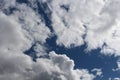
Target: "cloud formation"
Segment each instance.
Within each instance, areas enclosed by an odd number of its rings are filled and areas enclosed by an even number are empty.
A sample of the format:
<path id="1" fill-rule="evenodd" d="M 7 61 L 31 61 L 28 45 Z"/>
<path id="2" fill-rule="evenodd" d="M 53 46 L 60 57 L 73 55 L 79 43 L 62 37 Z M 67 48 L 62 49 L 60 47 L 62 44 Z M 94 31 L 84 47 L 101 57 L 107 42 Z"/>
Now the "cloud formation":
<path id="1" fill-rule="evenodd" d="M 117 64 L 117 68 L 115 69 L 111 69 L 114 71 L 120 71 L 120 59 L 118 59 Z"/>
<path id="2" fill-rule="evenodd" d="M 91 70 L 93 71 L 91 72 L 95 72 L 96 76 L 102 76 L 103 72 L 102 73 L 102 69 L 95 68 Z"/>
<path id="3" fill-rule="evenodd" d="M 41 20 L 41 16 L 29 6 L 28 5 L 23 3 L 21 4 L 17 3 L 15 0 L 11 0 L 10 4 L 9 1 L 10 0 L 3 0 L 0 4 L 0 49 L 0 80 L 93 80 L 96 76 L 90 73 L 89 72 L 87 69 L 74 69 L 74 61 L 65 55 L 56 54 L 54 51 L 47 54 L 44 48 L 45 48 L 44 44 L 51 33 L 48 27 L 46 27 L 44 23 Z M 44 53 L 42 52 L 46 53 L 47 56 L 48 57 L 41 58 L 41 57 L 36 59 L 36 61 L 33 61 L 31 57 L 23 53 L 27 50 L 30 49 L 33 44 L 35 43 L 38 42 L 35 46 L 35 48 L 34 48 L 37 53 L 39 53 L 38 57 Z M 15 10 L 12 10 L 14 11 L 10 13 L 10 8 L 15 8 Z M 75 33 L 74 35 L 76 35 L 76 32 Z M 77 43 L 79 42 L 78 40 Z"/>
<path id="4" fill-rule="evenodd" d="M 73 79 L 78 80 L 94 80 L 92 79 L 96 77 L 95 76 L 91 74 L 86 70 L 84 69 L 80 70 L 78 69 L 74 70 L 74 64 L 73 60 L 71 60 L 65 55 L 58 55 L 54 52 L 51 52 L 49 55 L 49 59 L 47 58 L 40 58 L 36 60 L 38 61 L 34 62 L 33 62 L 29 56 L 25 55 L 22 53 L 14 53 L 9 51 L 9 53 L 5 52 L 0 52 L 1 53 L 0 56 L 0 79 L 3 80 L 75 80 Z M 7 54 L 7 58 L 6 56 Z"/>
<path id="5" fill-rule="evenodd" d="M 66 46 L 64 47 L 70 48 L 72 44 L 75 48 L 75 46 L 80 46 L 85 43 L 87 44 L 87 50 L 89 51 L 93 49 L 101 48 L 101 53 L 103 53 L 106 55 L 112 55 L 119 56 L 120 51 L 119 49 L 120 45 L 116 45 L 120 43 L 119 29 L 120 31 L 119 24 L 120 20 L 119 13 L 120 13 L 119 9 L 120 5 L 120 1 L 118 0 L 79 0 L 73 1 L 75 0 L 67 0 L 63 1 L 59 0 L 52 0 L 51 4 L 50 4 L 52 12 L 52 14 L 53 28 L 57 37 L 56 43 L 61 46 Z"/>
<path id="6" fill-rule="evenodd" d="M 53 0 L 48 3 L 48 6 L 52 12 L 51 17 L 53 32 L 50 31 L 50 30 L 41 19 L 42 16 L 36 11 L 38 7 L 37 6 L 37 0 L 35 1 L 31 1 L 29 0 L 31 5 L 28 5 L 24 3 L 19 4 L 21 3 L 16 2 L 16 0 L 11 0 L 11 2 L 8 0 L 3 0 L 1 1 L 0 2 L 0 80 L 92 80 L 97 76 L 101 76 L 102 74 L 102 70 L 100 69 L 93 69 L 92 72 L 96 72 L 96 74 L 94 75 L 90 73 L 87 69 L 74 69 L 75 62 L 65 55 L 61 55 L 54 52 L 55 51 L 48 53 L 45 51 L 46 48 L 44 44 L 46 43 L 46 39 L 49 38 L 53 34 L 57 37 L 56 44 L 60 46 L 65 46 L 66 48 L 77 47 L 75 46 L 80 46 L 86 43 L 87 47 L 88 52 L 89 51 L 93 49 L 101 48 L 101 53 L 105 54 L 106 55 L 111 55 L 120 56 L 119 44 L 120 42 L 120 32 L 119 34 L 120 26 L 120 18 L 119 13 L 120 1 L 118 0 L 83 0 L 63 0 L 65 1 L 57 0 Z M 23 53 L 28 50 L 33 46 L 31 45 L 36 44 L 34 48 L 35 51 L 37 56 L 36 62 L 31 59 L 33 58 Z M 38 0 L 41 4 L 47 2 L 47 0 Z M 119 61 L 117 62 L 118 66 L 118 70 L 120 69 L 120 65 Z M 42 55 L 47 55 L 47 57 L 42 58 L 39 56 L 44 56 Z M 114 80 L 119 80 L 119 78 L 115 78 Z"/>
<path id="7" fill-rule="evenodd" d="M 112 78 L 114 79 L 110 78 L 108 79 L 111 80 L 120 80 L 120 78 Z"/>

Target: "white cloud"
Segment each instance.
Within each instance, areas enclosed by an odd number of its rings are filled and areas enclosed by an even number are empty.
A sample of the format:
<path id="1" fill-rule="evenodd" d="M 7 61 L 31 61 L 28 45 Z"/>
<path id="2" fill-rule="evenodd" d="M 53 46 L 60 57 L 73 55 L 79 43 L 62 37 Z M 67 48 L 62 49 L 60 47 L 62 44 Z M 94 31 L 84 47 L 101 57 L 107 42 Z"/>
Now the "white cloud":
<path id="1" fill-rule="evenodd" d="M 102 74 L 102 69 L 95 68 L 91 70 L 93 71 L 91 72 L 95 72 L 96 76 L 102 76 L 103 72 Z"/>
<path id="2" fill-rule="evenodd" d="M 114 80 L 120 80 L 120 78 L 114 78 Z"/>
<path id="3" fill-rule="evenodd" d="M 94 27 L 91 29 L 93 30 L 89 29 L 87 34 L 88 34 L 86 38 L 86 40 L 88 44 L 88 48 L 91 49 L 97 49 L 95 48 L 99 47 L 103 49 L 102 52 L 104 52 L 104 53 L 109 55 L 114 54 L 115 56 L 119 56 L 120 55 L 119 52 L 119 45 L 116 45 L 120 43 L 119 40 L 120 39 L 119 34 L 120 36 L 119 31 L 119 16 L 117 14 L 119 13 L 119 9 L 118 11 L 117 7 L 120 6 L 119 1 L 113 1 L 111 0 L 110 2 L 108 1 L 105 6 L 102 10 L 100 15 L 99 17 L 94 19 L 90 22 L 93 25 L 87 25 L 90 26 Z M 102 45 L 105 43 L 106 44 L 103 48 Z M 90 42 L 92 41 L 95 43 Z M 117 8 L 112 8 L 114 7 L 115 7 Z M 112 7 L 111 6 L 112 4 Z"/>
<path id="4" fill-rule="evenodd" d="M 24 4 L 19 4 L 17 2 L 15 7 L 18 9 L 12 13 L 14 14 L 9 15 L 11 19 L 15 20 L 19 25 L 22 30 L 22 32 L 27 39 L 28 41 L 26 42 L 30 42 L 28 44 L 30 45 L 26 47 L 28 47 L 28 50 L 32 45 L 33 44 L 37 42 L 39 43 L 39 47 L 38 45 L 36 45 L 34 50 L 36 50 L 38 56 L 46 54 L 45 53 L 45 48 L 43 46 L 45 45 L 43 45 L 46 41 L 47 37 L 48 39 L 49 37 L 51 34 L 51 33 L 48 27 L 44 26 L 46 25 L 41 21 L 41 16 L 30 7 L 23 3 Z"/>
<path id="5" fill-rule="evenodd" d="M 15 0 L 10 0 L 12 1 L 6 0 L 1 0 L 0 3 L 0 9 L 9 9 L 7 8 L 15 6 Z"/>
<path id="6" fill-rule="evenodd" d="M 20 4 L 13 1 L 14 5 L 17 9 L 17 11 L 14 11 L 13 14 L 7 15 L 4 14 L 1 8 L 0 17 L 0 80 L 80 80 L 81 77 L 81 80 L 92 80 L 96 77 L 92 74 L 90 74 L 88 70 L 84 69 L 74 69 L 74 61 L 69 58 L 65 55 L 59 55 L 54 52 L 50 52 L 49 55 L 49 58 L 37 58 L 37 60 L 36 62 L 32 61 L 31 57 L 27 55 L 26 56 L 23 52 L 29 49 L 32 45 L 32 44 L 36 42 L 36 41 L 40 43 L 41 44 L 36 44 L 36 46 L 34 48 L 37 53 L 40 53 L 39 56 L 43 54 L 41 53 L 43 53 L 49 54 L 48 53 L 45 52 L 43 44 L 47 41 L 46 40 L 49 36 L 51 34 L 50 31 L 41 20 L 40 16 L 33 10 L 28 6 L 25 4 Z M 76 32 L 74 32 L 74 35 L 76 35 L 77 28 L 74 30 L 75 29 L 71 29 Z M 11 3 L 8 2 L 4 4 L 11 6 Z M 77 43 L 79 43 L 79 41 L 74 42 Z M 81 33 L 79 30 L 78 33 Z M 6 8 L 4 5 L 3 8 L 5 7 Z M 6 1 L 8 0 L 4 0 Z"/>
<path id="7" fill-rule="evenodd" d="M 42 58 L 37 60 L 38 63 L 35 63 L 34 68 L 37 74 L 35 75 L 38 76 L 34 78 L 39 78 L 35 80 L 41 79 L 44 80 L 54 79 L 52 80 L 80 80 L 80 78 L 82 78 L 81 80 L 83 79 L 86 80 L 92 80 L 95 76 L 91 74 L 88 74 L 90 73 L 86 70 L 85 69 L 81 70 L 78 69 L 74 70 L 74 64 L 73 60 L 71 60 L 65 55 L 57 55 L 56 53 L 52 52 L 49 54 L 50 58 L 51 59 L 42 59 Z"/>
<path id="8" fill-rule="evenodd" d="M 53 16 L 53 20 L 54 24 L 53 22 L 53 27 L 55 31 L 55 33 L 57 36 L 58 37 L 56 43 L 59 45 L 64 45 L 66 47 L 71 47 L 71 45 L 78 46 L 83 44 L 84 43 L 82 37 L 84 33 L 84 29 L 85 30 L 83 26 L 82 27 L 82 23 L 78 20 L 77 19 L 74 21 L 72 21 L 73 24 L 69 24 L 67 25 L 71 25 L 67 27 L 68 26 L 64 26 L 66 25 L 62 23 L 60 18 L 55 14 L 51 15 Z M 73 25 L 75 26 L 73 27 L 72 28 Z"/>
<path id="9" fill-rule="evenodd" d="M 111 69 L 114 71 L 120 71 L 120 59 L 118 59 L 117 64 L 117 68 L 115 69 Z"/>
<path id="10" fill-rule="evenodd" d="M 41 20 L 41 16 L 31 8 L 27 5 L 23 3 L 23 4 L 16 3 L 15 0 L 11 0 L 10 4 L 8 0 L 3 0 L 3 4 L 2 2 L 0 5 L 1 8 L 0 17 L 0 80 L 92 80 L 97 76 L 101 76 L 103 72 L 99 69 L 94 69 L 91 71 L 96 72 L 96 75 L 90 74 L 88 70 L 84 69 L 74 69 L 74 61 L 70 59 L 65 55 L 59 55 L 54 52 L 49 53 L 49 58 L 38 58 L 36 62 L 33 62 L 30 57 L 24 54 L 23 52 L 29 49 L 35 42 L 39 42 L 41 44 L 37 44 L 34 48 L 35 52 L 39 56 L 47 54 L 45 50 L 44 44 L 51 33 L 48 27 L 46 27 L 44 23 Z M 67 0 L 63 1 L 59 0 L 53 0 L 51 1 L 53 2 L 49 3 L 49 6 L 52 11 L 52 23 L 54 31 L 54 32 L 57 37 L 56 43 L 61 46 L 63 45 L 64 46 L 68 48 L 75 46 L 80 46 L 86 42 L 88 47 L 87 46 L 87 50 L 95 49 L 99 48 L 103 49 L 100 51 L 106 55 L 110 55 L 114 54 L 115 56 L 119 56 L 120 50 L 119 51 L 120 46 L 118 45 L 120 42 L 120 35 L 119 31 L 120 29 L 119 25 L 120 19 L 119 13 L 120 1 L 118 0 L 109 0 L 105 2 L 101 0 L 102 1 L 96 0 L 75 0 L 77 1 L 71 0 Z M 6 16 L 3 12 L 3 9 L 7 9 L 12 6 L 16 7 L 16 11 L 12 12 L 14 13 Z M 68 7 L 68 11 L 60 7 L 63 5 Z M 118 64 L 118 69 L 120 68 L 119 61 Z M 114 80 L 119 80 L 119 78 L 115 78 Z M 35 3 L 32 4 L 37 8 Z M 1 6 L 1 4 L 3 5 L 4 2 L 4 6 Z"/>
<path id="11" fill-rule="evenodd" d="M 118 61 L 117 63 L 119 70 L 120 68 L 120 61 Z"/>
<path id="12" fill-rule="evenodd" d="M 23 34 L 19 24 L 13 20 L 8 16 L 7 17 L 4 13 L 0 12 L 0 49 L 3 50 L 5 49 L 6 50 L 10 49 L 15 50 L 21 50 L 25 49 L 28 44 L 29 41 L 25 38 L 24 34 Z"/>
<path id="13" fill-rule="evenodd" d="M 59 0 L 53 0 L 51 3 L 52 9 L 51 9 L 53 13 L 52 16 L 53 26 L 53 30 L 54 28 L 55 33 L 57 36 L 58 37 L 56 43 L 59 45 L 64 45 L 64 46 L 69 48 L 70 47 L 72 46 L 70 45 L 78 46 L 82 46 L 80 45 L 84 44 L 83 36 L 85 35 L 87 30 L 85 28 L 83 25 L 88 24 L 92 19 L 98 15 L 104 4 L 104 2 L 96 0 L 91 0 L 87 1 L 83 0 L 75 0 L 77 1 L 71 0 L 67 0 L 63 1 Z M 69 10 L 68 12 L 64 9 L 60 7 L 63 6 L 61 5 L 68 6 Z"/>
<path id="14" fill-rule="evenodd" d="M 71 47 L 71 45 L 78 46 L 83 44 L 84 42 L 82 38 L 83 34 L 84 36 L 85 30 L 85 28 L 81 25 L 83 25 L 81 21 L 77 15 L 77 12 L 74 11 L 73 13 L 71 9 L 71 12 L 67 12 L 60 7 L 60 6 L 64 5 L 67 6 L 67 5 L 69 6 L 72 0 L 68 1 L 69 0 L 65 0 L 64 2 L 59 0 L 55 1 L 57 0 L 53 0 L 51 4 L 52 4 L 53 9 L 52 13 L 53 11 L 52 18 L 53 24 L 53 28 L 55 32 L 55 33 L 57 36 L 58 37 L 56 43 L 59 45 L 64 45 L 66 47 Z M 70 8 L 72 8 L 71 5 Z M 73 14 L 76 13 L 76 15 Z M 76 3 L 78 2 L 77 0 Z M 74 4 L 74 1 L 73 2 Z"/>
<path id="15" fill-rule="evenodd" d="M 111 80 L 120 80 L 120 78 L 112 78 L 114 79 L 110 78 L 108 79 Z"/>
<path id="16" fill-rule="evenodd" d="M 26 30 L 26 31 L 25 35 L 32 40 L 42 42 L 40 43 L 45 43 L 46 39 L 47 38 L 48 38 L 50 34 L 50 30 L 48 29 L 49 28 L 44 25 L 46 24 L 43 24 L 38 13 L 36 12 L 25 4 L 20 4 L 22 5 L 18 4 L 17 5 L 17 9 L 18 7 L 19 11 L 15 11 L 13 15 L 13 19 L 14 17 L 21 25 L 22 29 Z"/>
<path id="17" fill-rule="evenodd" d="M 101 53 L 103 53 L 106 55 L 112 55 L 119 56 L 120 51 L 119 47 L 120 47 L 118 44 L 120 43 L 120 35 L 119 31 L 120 29 L 119 25 L 120 19 L 119 12 L 120 14 L 119 6 L 120 8 L 120 1 L 118 0 L 105 0 L 107 1 L 101 0 L 75 0 L 77 1 L 71 0 L 67 0 L 63 1 L 59 0 L 53 0 L 50 5 L 51 6 L 52 14 L 53 28 L 55 32 L 55 35 L 57 35 L 57 38 L 56 43 L 61 46 L 62 45 L 68 48 L 72 46 L 71 45 L 77 46 L 81 46 L 85 41 L 87 44 L 87 49 L 88 51 L 93 49 L 102 48 Z M 68 11 L 63 8 L 60 7 L 63 5 L 68 8 Z M 83 37 L 84 35 L 84 39 Z M 83 26 L 84 25 L 86 26 Z"/>
<path id="18" fill-rule="evenodd" d="M 3 80 L 9 80 L 7 79 L 12 80 L 52 80 L 50 79 L 55 80 L 80 80 L 81 77 L 81 80 L 94 80 L 92 79 L 96 77 L 95 76 L 91 74 L 86 70 L 84 69 L 80 70 L 78 69 L 74 70 L 74 64 L 73 60 L 71 60 L 65 55 L 57 55 L 56 53 L 52 52 L 49 54 L 50 59 L 49 57 L 49 59 L 45 58 L 41 58 L 37 59 L 37 62 L 33 62 L 29 56 L 25 55 L 22 53 L 16 53 L 8 51 L 9 52 L 0 52 L 0 66 L 1 64 L 0 69 L 0 79 Z M 7 58 L 6 56 L 7 54 Z"/>

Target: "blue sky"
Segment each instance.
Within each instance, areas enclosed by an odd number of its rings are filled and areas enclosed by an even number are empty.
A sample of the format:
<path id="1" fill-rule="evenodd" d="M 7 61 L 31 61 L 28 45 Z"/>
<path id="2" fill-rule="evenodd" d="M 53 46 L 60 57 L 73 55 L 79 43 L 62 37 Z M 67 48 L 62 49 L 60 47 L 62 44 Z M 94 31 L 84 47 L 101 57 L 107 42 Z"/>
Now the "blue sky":
<path id="1" fill-rule="evenodd" d="M 117 63 L 116 63 L 119 57 L 110 56 L 106 56 L 102 54 L 101 55 L 100 48 L 90 51 L 85 51 L 86 47 L 87 47 L 86 44 L 85 44 L 81 46 L 69 48 L 70 49 L 63 47 L 65 46 L 58 46 L 56 43 L 56 38 L 58 37 L 54 36 L 49 39 L 47 39 L 46 46 L 47 46 L 47 50 L 48 52 L 53 51 L 54 51 L 59 54 L 59 53 L 61 54 L 65 54 L 69 57 L 74 60 L 75 64 L 75 68 L 77 68 L 84 69 L 84 68 L 89 70 L 90 71 L 95 68 L 99 68 L 102 69 L 103 73 L 102 75 L 104 76 L 97 77 L 95 80 L 106 80 L 111 77 L 112 78 L 119 77 L 120 73 L 119 71 L 115 72 L 111 70 L 114 68 L 114 69 L 117 68 Z M 50 13 L 45 13 L 45 10 L 49 10 L 48 6 L 47 4 L 49 3 L 43 3 L 45 4 L 40 4 L 39 7 L 39 13 L 42 17 L 47 27 L 49 27 L 52 32 L 53 30 L 51 24 L 52 26 L 51 18 L 50 20 L 51 16 L 50 15 L 51 11 L 48 12 Z"/>
<path id="2" fill-rule="evenodd" d="M 59 53 L 61 54 L 65 54 L 69 57 L 74 60 L 75 64 L 75 68 L 86 69 L 88 69 L 90 71 L 95 68 L 97 68 L 102 69 L 103 73 L 102 76 L 96 78 L 95 80 L 109 80 L 107 79 L 111 77 L 112 78 L 118 77 L 120 76 L 120 72 L 118 71 L 115 72 L 111 70 L 117 68 L 117 63 L 116 63 L 119 58 L 119 57 L 110 56 L 106 56 L 102 54 L 101 54 L 100 50 L 101 50 L 100 48 L 93 50 L 89 51 L 85 51 L 86 47 L 87 47 L 86 44 L 82 45 L 83 46 L 74 47 L 74 46 L 71 48 L 66 48 L 63 46 L 58 46 L 56 43 L 56 38 L 58 37 L 54 36 L 52 37 L 48 39 L 47 39 L 46 43 L 45 43 L 47 47 L 47 51 L 50 52 L 50 51 L 54 51 L 59 54 Z M 44 21 L 46 26 L 53 32 L 51 17 L 51 12 L 53 11 L 50 11 L 48 5 L 50 3 L 39 3 L 38 6 L 38 12 L 41 16 L 43 18 L 43 22 Z M 30 4 L 26 1 L 28 0 L 20 0 L 20 1 L 18 0 L 18 2 L 23 3 L 25 3 Z M 44 11 L 48 10 L 48 12 L 47 13 Z M 31 48 L 30 51 L 32 50 Z M 63 8 L 65 8 L 64 6 Z"/>
<path id="3" fill-rule="evenodd" d="M 120 76 L 120 72 L 119 71 L 115 72 L 112 71 L 113 68 L 117 68 L 117 64 L 116 61 L 117 61 L 119 57 L 110 56 L 106 56 L 102 54 L 101 55 L 100 48 L 90 51 L 85 51 L 86 47 L 87 47 L 86 44 L 85 44 L 81 46 L 75 47 L 70 48 L 70 49 L 63 47 L 65 46 L 61 46 L 61 47 L 56 45 L 56 36 L 51 37 L 49 40 L 48 38 L 46 44 L 48 48 L 48 51 L 54 51 L 61 54 L 65 54 L 69 57 L 74 60 L 75 64 L 75 68 L 84 68 L 90 70 L 95 69 L 93 68 L 98 68 L 102 69 L 103 73 L 102 75 L 103 75 L 102 77 L 98 77 L 94 80 L 106 80 L 111 77 L 112 78 L 118 77 Z M 53 31 L 51 27 L 50 28 L 51 24 L 50 15 L 48 15 L 50 14 L 43 12 L 47 9 L 43 7 L 43 8 L 41 7 L 40 8 L 40 16 L 41 14 L 44 19 L 46 24 L 50 29 L 52 31 Z M 40 6 L 47 6 L 46 7 L 48 6 L 43 4 Z M 42 8 L 42 11 L 41 9 Z"/>
<path id="4" fill-rule="evenodd" d="M 65 54 L 72 59 L 73 59 L 76 65 L 75 64 L 75 68 L 84 68 L 90 70 L 90 71 L 95 68 L 99 68 L 102 69 L 103 73 L 102 75 L 103 75 L 102 77 L 98 77 L 94 80 L 99 80 L 103 79 L 101 80 L 106 80 L 111 77 L 112 78 L 119 77 L 120 73 L 119 71 L 115 72 L 112 71 L 113 67 L 114 69 L 117 68 L 117 64 L 116 62 L 119 58 L 120 57 L 109 56 L 101 55 L 100 50 L 101 49 L 96 49 L 89 52 L 85 51 L 86 47 L 86 45 L 83 45 L 79 47 L 76 47 L 68 49 L 64 47 L 60 47 L 56 45 L 55 40 L 56 38 L 54 37 L 50 39 L 49 39 L 46 44 L 47 44 L 49 49 L 48 50 L 48 51 L 52 51 L 52 50 L 58 53 L 63 54 L 61 53 Z"/>
<path id="5" fill-rule="evenodd" d="M 4 56 L 0 58 L 0 74 L 4 75 L 0 77 L 0 80 L 45 80 L 95 80 L 120 80 L 120 64 L 116 62 L 120 59 L 120 52 L 119 47 L 120 41 L 120 35 L 119 31 L 120 31 L 119 25 L 120 20 L 119 15 L 120 12 L 118 8 L 120 7 L 120 1 L 108 0 L 103 0 L 99 1 L 95 0 L 91 0 L 87 1 L 83 0 L 79 1 L 79 0 L 73 1 L 75 0 L 67 0 L 63 1 L 59 0 L 13 0 L 10 2 L 6 0 L 2 0 L 0 4 L 0 30 L 1 28 L 0 35 L 0 56 Z M 97 76 L 97 71 L 92 71 L 95 69 L 100 70 L 101 74 Z M 7 54 L 8 56 L 6 57 L 2 54 Z M 14 75 L 16 72 L 17 77 Z M 19 52 L 21 54 L 15 54 Z M 10 76 L 6 75 L 9 74 Z"/>

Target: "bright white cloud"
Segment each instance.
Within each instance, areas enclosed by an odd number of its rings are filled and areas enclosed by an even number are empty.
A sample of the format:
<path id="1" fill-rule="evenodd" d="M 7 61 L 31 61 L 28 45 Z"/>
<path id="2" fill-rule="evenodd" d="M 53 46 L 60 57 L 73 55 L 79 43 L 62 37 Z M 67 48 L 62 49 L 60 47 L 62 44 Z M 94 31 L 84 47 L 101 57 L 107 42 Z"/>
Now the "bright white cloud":
<path id="1" fill-rule="evenodd" d="M 81 70 L 78 69 L 74 70 L 74 64 L 73 60 L 71 60 L 65 55 L 58 55 L 54 52 L 52 52 L 50 54 L 49 53 L 50 59 L 42 59 L 42 58 L 37 60 L 38 63 L 35 63 L 34 68 L 37 74 L 35 75 L 38 77 L 35 77 L 36 80 L 41 79 L 39 80 L 43 79 L 41 80 L 47 80 L 51 79 L 56 80 L 80 80 L 81 77 L 81 80 L 93 80 L 93 79 L 95 76 L 91 74 L 88 74 L 90 73 L 86 70 L 85 69 Z"/>
<path id="2" fill-rule="evenodd" d="M 50 34 L 50 29 L 49 31 L 48 27 L 44 26 L 46 25 L 42 23 L 40 18 L 39 14 L 25 4 L 15 4 L 18 6 L 16 6 L 19 10 L 14 12 L 14 14 L 10 16 L 14 16 L 12 17 L 15 18 L 20 24 L 22 28 L 23 29 L 27 32 L 23 34 L 25 34 L 25 35 L 33 41 L 38 41 L 42 43 L 45 43 L 46 37 L 47 39 Z"/>
<path id="3" fill-rule="evenodd" d="M 114 78 L 114 80 L 120 80 L 120 78 Z"/>
<path id="4" fill-rule="evenodd" d="M 30 57 L 22 53 L 16 53 L 8 51 L 9 52 L 0 52 L 0 66 L 1 64 L 0 69 L 0 79 L 3 80 L 34 80 L 65 80 L 92 80 L 96 77 L 94 75 L 90 74 L 87 70 L 83 69 L 82 70 L 78 69 L 74 70 L 74 64 L 73 60 L 71 60 L 65 55 L 58 55 L 54 52 L 51 52 L 49 55 L 50 58 L 49 59 L 47 58 L 38 58 L 36 62 L 33 62 Z M 7 54 L 7 58 L 6 56 Z"/>
<path id="5" fill-rule="evenodd" d="M 120 61 L 118 61 L 117 63 L 119 70 L 120 68 Z"/>
<path id="6" fill-rule="evenodd" d="M 38 55 L 39 56 L 43 54 L 43 53 L 48 54 L 45 52 L 45 48 L 43 45 L 46 41 L 46 40 L 49 36 L 51 34 L 50 31 L 41 20 L 41 19 L 37 12 L 36 12 L 24 3 L 22 4 L 16 3 L 15 0 L 12 0 L 12 3 L 7 0 L 3 0 L 5 6 L 1 6 L 4 8 L 0 9 L 0 80 L 92 80 L 96 77 L 92 74 L 90 74 L 88 70 L 84 69 L 74 69 L 74 61 L 69 58 L 65 55 L 59 55 L 54 52 L 50 52 L 48 56 L 50 57 L 48 58 L 37 58 L 37 60 L 36 62 L 32 61 L 31 57 L 28 57 L 30 56 L 24 54 L 23 52 L 27 50 L 31 47 L 33 43 L 37 42 L 41 43 L 35 45 L 34 49 Z M 3 9 L 7 8 L 11 7 L 12 6 L 16 7 L 17 10 L 12 13 L 14 14 L 4 14 Z M 69 29 L 73 30 L 73 34 L 74 36 L 78 33 L 77 32 L 81 35 L 80 33 L 82 33 L 81 31 L 77 30 L 79 28 L 73 29 L 72 27 Z M 81 38 L 73 37 L 74 38 L 76 38 L 76 42 L 72 41 L 73 45 L 75 43 L 77 43 L 81 44 L 82 40 Z M 68 47 L 71 42 L 71 41 L 67 44 Z M 75 22 L 75 25 L 80 24 L 79 23 L 79 22 L 76 24 Z M 79 29 L 85 29 L 83 28 L 79 27 L 81 28 Z M 15 3 L 14 4 L 14 5 L 11 4 Z M 69 34 L 71 34 L 70 31 Z M 78 41 L 81 40 L 80 42 Z"/>
<path id="7" fill-rule="evenodd" d="M 85 29 L 86 27 L 82 25 L 85 25 L 89 23 L 94 17 L 96 17 L 102 8 L 102 7 L 104 4 L 104 2 L 96 0 L 88 0 L 90 1 L 82 0 L 75 0 L 77 1 L 71 0 L 67 0 L 63 1 L 59 0 L 53 0 L 51 3 L 53 13 L 52 16 L 53 26 L 55 33 L 56 34 L 58 38 L 56 42 L 59 45 L 64 45 L 66 47 L 71 47 L 71 45 L 78 46 L 80 46 L 85 43 L 84 42 L 83 38 L 85 35 L 87 30 Z M 68 8 L 68 11 L 67 11 L 63 8 L 60 6 L 64 6 Z"/>
<path id="8" fill-rule="evenodd" d="M 91 71 L 96 72 L 96 75 L 90 74 L 88 70 L 84 69 L 74 69 L 74 61 L 69 58 L 65 55 L 59 55 L 54 52 L 49 53 L 49 57 L 50 58 L 38 58 L 36 62 L 33 62 L 30 57 L 24 54 L 23 52 L 27 50 L 36 42 L 41 43 L 35 45 L 34 50 L 35 50 L 38 57 L 42 55 L 48 54 L 48 53 L 46 53 L 44 44 L 51 33 L 48 27 L 46 27 L 44 23 L 41 20 L 41 16 L 30 7 L 27 5 L 23 3 L 23 4 L 16 3 L 15 0 L 11 0 L 11 2 L 8 0 L 3 0 L 0 4 L 0 80 L 93 80 L 96 76 L 100 76 L 103 74 L 102 73 L 101 69 L 94 69 Z M 120 19 L 119 13 L 120 1 L 118 0 L 107 0 L 106 2 L 101 0 L 75 0 L 77 1 L 71 0 L 52 0 L 49 4 L 49 6 L 52 11 L 52 25 L 54 30 L 53 34 L 54 33 L 57 37 L 56 43 L 61 46 L 64 46 L 68 48 L 75 46 L 80 46 L 86 42 L 88 47 L 87 46 L 87 50 L 95 49 L 99 47 L 102 49 L 101 52 L 107 55 L 111 55 L 114 54 L 115 56 L 119 56 L 120 50 L 119 51 L 120 46 L 118 45 L 120 42 L 120 35 L 119 31 L 120 29 L 119 25 Z M 14 7 L 17 9 L 13 13 L 8 15 L 4 14 L 4 9 L 7 9 L 8 12 L 10 7 Z M 35 3 L 31 0 L 32 6 L 33 6 L 37 8 Z M 120 64 L 118 61 L 118 68 L 120 68 Z M 119 80 L 119 78 L 115 78 L 114 80 Z M 47 0 L 43 0 L 44 3 Z M 68 7 L 68 11 L 66 10 Z M 65 6 L 63 7 L 60 6 Z"/>
<path id="9" fill-rule="evenodd" d="M 72 46 L 71 45 L 77 46 L 81 46 L 85 41 L 87 44 L 87 49 L 88 51 L 92 49 L 102 48 L 101 53 L 103 53 L 106 55 L 112 55 L 119 56 L 120 50 L 120 46 L 118 45 L 120 42 L 120 35 L 119 31 L 120 29 L 119 25 L 120 19 L 119 12 L 120 14 L 119 6 L 120 8 L 120 1 L 118 0 L 75 0 L 77 1 L 71 0 L 67 0 L 63 1 L 59 0 L 52 0 L 51 4 L 50 4 L 52 12 L 53 29 L 54 29 L 56 36 L 57 34 L 57 39 L 56 43 L 61 46 L 62 45 L 63 45 L 68 48 Z M 68 11 L 66 10 L 68 7 Z M 65 6 L 63 7 L 60 6 Z M 83 37 L 84 35 L 84 39 Z M 83 26 L 84 25 L 86 26 Z"/>

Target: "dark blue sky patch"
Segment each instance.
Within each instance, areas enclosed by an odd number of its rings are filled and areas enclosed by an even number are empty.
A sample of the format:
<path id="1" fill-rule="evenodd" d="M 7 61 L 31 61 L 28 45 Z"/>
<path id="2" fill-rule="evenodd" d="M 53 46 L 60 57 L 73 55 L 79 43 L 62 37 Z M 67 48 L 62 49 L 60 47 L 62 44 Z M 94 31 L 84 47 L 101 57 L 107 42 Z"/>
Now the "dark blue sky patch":
<path id="1" fill-rule="evenodd" d="M 116 65 L 117 60 L 118 59 L 113 56 L 106 56 L 100 53 L 100 50 L 102 49 L 91 50 L 93 51 L 87 52 L 85 51 L 86 47 L 86 45 L 85 44 L 79 47 L 70 48 L 70 49 L 63 47 L 65 46 L 60 46 L 56 45 L 56 41 L 57 37 L 55 36 L 50 39 L 47 39 L 47 43 L 46 44 L 48 48 L 48 52 L 53 51 L 54 51 L 59 54 L 59 53 L 61 54 L 65 54 L 69 57 L 74 60 L 75 64 L 75 68 L 84 69 L 88 69 L 90 71 L 95 68 L 99 68 L 102 69 L 103 73 L 103 77 L 99 78 L 101 77 L 99 77 L 94 80 L 106 80 L 110 77 L 119 77 L 120 73 L 118 71 L 117 73 L 112 71 L 113 68 L 117 68 L 117 63 Z"/>
<path id="2" fill-rule="evenodd" d="M 7 15 L 13 14 L 14 12 L 18 10 L 17 8 L 13 7 L 9 7 L 9 9 L 4 9 L 2 10 L 4 14 L 5 13 Z"/>
<path id="3" fill-rule="evenodd" d="M 35 52 L 36 53 L 34 49 L 34 46 L 37 44 L 33 44 L 30 49 L 29 49 L 25 51 L 24 50 L 24 54 L 28 55 L 34 60 L 32 61 L 36 61 L 37 56 L 36 56 Z"/>
<path id="4" fill-rule="evenodd" d="M 27 0 L 16 0 L 16 2 L 20 3 L 24 3 L 28 4 L 30 2 Z"/>
<path id="5" fill-rule="evenodd" d="M 66 11 L 68 12 L 69 10 L 69 5 L 61 5 L 61 9 L 62 8 Z"/>
<path id="6" fill-rule="evenodd" d="M 46 26 L 51 30 L 52 33 L 53 31 L 51 18 L 51 15 L 52 11 L 50 10 L 47 2 L 43 3 L 41 2 L 37 2 L 38 8 L 38 12 L 41 16 L 43 21 L 44 21 Z"/>

